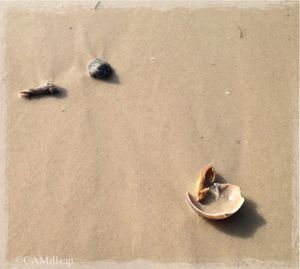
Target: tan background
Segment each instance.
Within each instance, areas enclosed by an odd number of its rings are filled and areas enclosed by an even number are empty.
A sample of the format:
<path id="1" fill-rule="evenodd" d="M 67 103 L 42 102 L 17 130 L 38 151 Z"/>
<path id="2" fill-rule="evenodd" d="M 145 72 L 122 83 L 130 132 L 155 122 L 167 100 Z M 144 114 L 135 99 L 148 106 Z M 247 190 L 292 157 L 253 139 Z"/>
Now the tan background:
<path id="1" fill-rule="evenodd" d="M 139 258 L 159 262 L 203 263 L 207 262 L 238 263 L 246 259 L 280 262 L 287 266 L 295 266 L 297 254 L 296 240 L 293 236 L 295 212 L 295 176 L 297 147 L 298 69 L 298 6 L 285 4 L 262 10 L 229 8 L 156 10 L 152 9 L 70 9 L 56 13 L 50 10 L 10 9 L 7 15 L 6 34 L 6 61 L 8 101 L 7 124 L 8 237 L 7 244 L 7 259 L 13 261 L 16 256 L 37 255 L 55 255 L 86 261 L 104 260 L 129 261 Z M 208 162 L 213 164 L 224 180 L 240 186 L 247 201 L 239 213 L 226 221 L 210 222 L 199 217 L 191 211 L 185 197 L 185 191 L 192 191 L 200 168 Z M 17 97 L 18 90 L 35 86 L 48 79 L 65 88 L 67 92 L 63 98 L 47 98 L 29 101 Z M 102 57 L 108 60 L 116 70 L 116 76 L 109 82 L 96 81 L 88 77 L 85 66 L 95 57 Z"/>

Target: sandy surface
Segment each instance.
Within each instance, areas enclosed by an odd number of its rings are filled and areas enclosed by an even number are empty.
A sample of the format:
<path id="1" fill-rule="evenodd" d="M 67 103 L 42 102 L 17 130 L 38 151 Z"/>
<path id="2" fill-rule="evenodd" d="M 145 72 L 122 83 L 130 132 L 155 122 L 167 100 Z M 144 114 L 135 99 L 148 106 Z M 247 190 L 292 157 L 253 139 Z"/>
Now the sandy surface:
<path id="1" fill-rule="evenodd" d="M 297 166 L 298 50 L 298 13 L 296 5 L 281 4 L 276 7 L 264 9 L 172 9 L 164 12 L 153 9 L 68 9 L 62 12 L 13 8 L 8 11 L 5 40 L 6 47 L 7 123 L 7 150 L 6 179 L 8 183 L 8 221 L 7 259 L 13 262 L 16 256 L 39 255 L 55 255 L 86 261 L 106 260 L 123 261 L 142 259 L 165 263 L 171 262 L 240 264 L 245 259 L 278 262 L 291 267 L 296 264 L 297 250 L 295 235 L 295 171 Z M 185 191 L 192 191 L 200 169 L 207 163 L 213 164 L 224 180 L 240 186 L 247 202 L 238 214 L 224 222 L 209 222 L 193 213 L 186 200 Z M 38 85 L 50 79 L 67 90 L 66 96 L 59 98 L 45 98 L 29 101 L 17 97 L 20 90 Z M 109 61 L 116 71 L 116 76 L 109 82 L 96 81 L 87 75 L 86 65 L 95 57 L 102 57 Z"/>

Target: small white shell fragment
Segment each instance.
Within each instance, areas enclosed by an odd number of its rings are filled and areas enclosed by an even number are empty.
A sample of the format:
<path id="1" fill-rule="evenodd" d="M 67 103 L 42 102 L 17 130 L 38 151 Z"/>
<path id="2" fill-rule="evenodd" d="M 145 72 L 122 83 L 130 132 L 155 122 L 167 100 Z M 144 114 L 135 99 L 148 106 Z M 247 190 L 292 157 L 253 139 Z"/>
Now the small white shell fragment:
<path id="1" fill-rule="evenodd" d="M 57 96 L 61 94 L 62 90 L 61 88 L 53 84 L 49 81 L 46 81 L 48 82 L 38 87 L 22 90 L 19 92 L 19 96 L 22 97 L 30 99 L 35 97 L 39 97 L 49 95 Z"/>

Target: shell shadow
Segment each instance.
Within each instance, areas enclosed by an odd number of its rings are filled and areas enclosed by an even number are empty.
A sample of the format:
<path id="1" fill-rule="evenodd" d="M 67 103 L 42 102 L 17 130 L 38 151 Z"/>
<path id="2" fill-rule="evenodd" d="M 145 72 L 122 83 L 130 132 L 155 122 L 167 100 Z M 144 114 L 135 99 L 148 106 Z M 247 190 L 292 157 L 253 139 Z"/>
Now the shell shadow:
<path id="1" fill-rule="evenodd" d="M 259 214 L 256 209 L 258 205 L 253 201 L 249 199 L 245 198 L 245 202 L 238 212 L 226 219 L 222 220 L 212 220 L 204 219 L 217 229 L 221 231 L 230 235 L 244 238 L 251 237 L 255 234 L 256 230 L 267 223 L 264 217 Z M 216 182 L 224 183 L 228 182 L 221 176 L 217 174 Z"/>
<path id="2" fill-rule="evenodd" d="M 114 69 L 112 67 L 112 75 L 109 77 L 105 79 L 102 80 L 106 82 L 108 83 L 115 84 L 120 84 L 120 80 L 118 75 Z"/>
<path id="3" fill-rule="evenodd" d="M 93 79 L 99 80 L 107 83 L 116 84 L 120 84 L 120 80 L 118 75 L 115 70 L 116 69 L 114 69 L 111 67 L 112 72 L 110 76 L 106 78 L 97 78 L 93 77 Z"/>
<path id="4" fill-rule="evenodd" d="M 59 92 L 57 94 L 53 95 L 55 98 L 64 98 L 68 96 L 68 93 L 66 89 L 61 87 L 57 87 L 59 88 Z"/>

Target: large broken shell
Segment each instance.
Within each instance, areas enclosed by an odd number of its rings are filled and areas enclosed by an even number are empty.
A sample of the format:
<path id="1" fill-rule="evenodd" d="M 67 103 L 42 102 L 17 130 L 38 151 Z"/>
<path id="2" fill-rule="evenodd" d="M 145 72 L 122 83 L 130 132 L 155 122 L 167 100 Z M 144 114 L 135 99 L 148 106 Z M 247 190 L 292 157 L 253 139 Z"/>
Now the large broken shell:
<path id="1" fill-rule="evenodd" d="M 235 213 L 240 209 L 244 202 L 244 198 L 242 197 L 240 189 L 238 186 L 230 184 L 214 183 L 215 177 L 215 173 L 213 167 L 209 166 L 205 166 L 202 170 L 199 178 L 196 185 L 196 194 L 195 198 L 191 193 L 186 193 L 188 201 L 194 210 L 202 216 L 211 219 L 223 219 L 227 218 Z M 209 186 L 205 185 L 209 183 Z"/>

